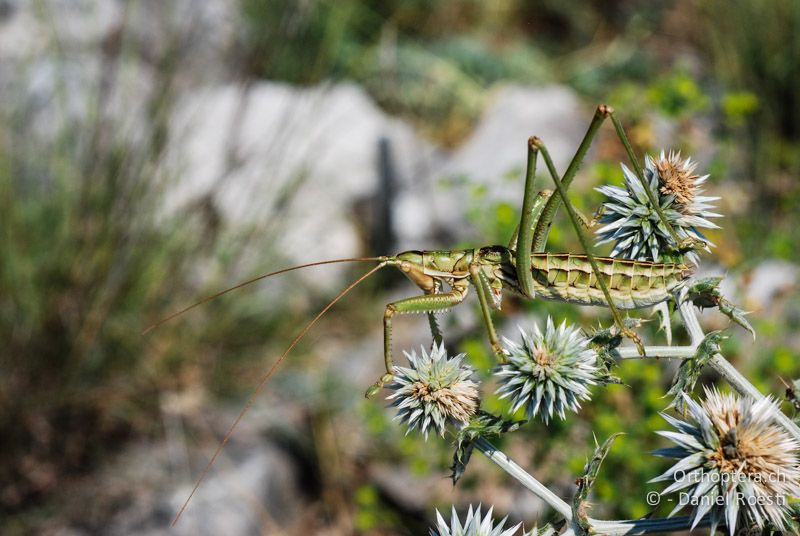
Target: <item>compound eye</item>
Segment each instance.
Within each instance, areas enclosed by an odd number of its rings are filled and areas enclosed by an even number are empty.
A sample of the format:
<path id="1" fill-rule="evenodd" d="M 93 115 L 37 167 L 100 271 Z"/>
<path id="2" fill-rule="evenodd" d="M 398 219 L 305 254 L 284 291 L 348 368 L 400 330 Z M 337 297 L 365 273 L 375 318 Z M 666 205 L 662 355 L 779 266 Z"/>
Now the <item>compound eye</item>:
<path id="1" fill-rule="evenodd" d="M 407 273 L 411 271 L 411 264 L 407 261 L 402 261 L 400 265 L 400 268 L 402 271 Z"/>

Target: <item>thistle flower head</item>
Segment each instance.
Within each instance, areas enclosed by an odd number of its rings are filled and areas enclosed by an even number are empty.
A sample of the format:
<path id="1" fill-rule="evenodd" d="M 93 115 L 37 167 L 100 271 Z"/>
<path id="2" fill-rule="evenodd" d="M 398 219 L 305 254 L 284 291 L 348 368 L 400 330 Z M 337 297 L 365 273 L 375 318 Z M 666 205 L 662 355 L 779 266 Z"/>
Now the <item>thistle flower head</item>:
<path id="1" fill-rule="evenodd" d="M 772 416 L 777 409 L 769 396 L 758 401 L 721 393 L 715 389 L 706 389 L 706 399 L 701 405 L 686 396 L 687 412 L 691 422 L 686 422 L 664 414 L 664 418 L 678 431 L 658 433 L 674 442 L 677 446 L 658 450 L 655 454 L 680 460 L 674 466 L 652 481 L 674 481 L 661 494 L 680 491 L 680 500 L 671 515 L 679 511 L 689 504 L 694 506 L 693 528 L 705 514 L 710 514 L 712 530 L 723 520 L 732 536 L 735 532 L 737 523 L 764 528 L 767 524 L 785 532 L 790 508 L 788 497 L 800 495 L 800 473 L 798 455 L 799 443 L 774 423 Z"/>
<path id="2" fill-rule="evenodd" d="M 694 173 L 697 164 L 689 158 L 682 162 L 680 152 L 670 151 L 666 157 L 663 151 L 654 163 L 659 179 L 659 192 L 664 195 L 675 195 L 675 207 L 682 213 L 695 213 L 699 211 L 696 206 L 700 185 L 707 179 L 708 175 L 701 177 Z"/>
<path id="3" fill-rule="evenodd" d="M 474 370 L 463 362 L 466 354 L 459 354 L 449 359 L 443 344 L 434 345 L 429 355 L 422 347 L 420 357 L 414 352 L 404 352 L 411 367 L 394 366 L 394 381 L 386 387 L 395 392 L 386 398 L 392 401 L 391 406 L 398 407 L 398 414 L 394 419 L 406 423 L 409 432 L 418 427 L 427 439 L 431 426 L 442 436 L 448 421 L 455 421 L 467 424 L 479 407 L 478 384 L 469 379 Z"/>
<path id="4" fill-rule="evenodd" d="M 540 413 L 546 424 L 555 412 L 564 420 L 566 409 L 577 411 L 580 407 L 580 401 L 590 399 L 589 385 L 595 384 L 599 373 L 596 353 L 590 348 L 588 339 L 582 335 L 578 328 L 568 327 L 564 321 L 557 329 L 549 316 L 544 333 L 535 324 L 532 333 L 520 329 L 523 343 L 519 344 L 505 338 L 503 342 L 508 354 L 508 361 L 500 365 L 496 373 L 500 384 L 496 392 L 503 398 L 510 398 L 513 412 L 524 406 L 529 419 Z"/>
<path id="5" fill-rule="evenodd" d="M 642 260 L 658 261 L 662 252 L 677 247 L 667 228 L 660 219 L 641 182 L 632 171 L 622 164 L 625 187 L 603 186 L 595 189 L 610 199 L 603 205 L 604 211 L 599 221 L 605 225 L 598 229 L 599 244 L 615 242 L 611 256 Z M 658 159 L 646 156 L 644 174 L 647 187 L 656 199 L 663 214 L 681 241 L 691 237 L 713 246 L 698 228 L 719 228 L 708 219 L 721 216 L 713 212 L 712 202 L 720 198 L 699 195 L 703 192 L 701 185 L 708 179 L 708 175 L 700 176 L 695 173 L 696 164 L 689 159 L 681 160 L 680 153 L 671 152 L 667 155 L 662 151 Z M 687 258 L 696 265 L 700 259 L 695 252 L 687 252 Z"/>
<path id="6" fill-rule="evenodd" d="M 481 505 L 475 510 L 470 506 L 463 524 L 463 526 L 459 520 L 454 506 L 452 509 L 450 524 L 448 524 L 437 509 L 437 527 L 430 530 L 430 536 L 512 536 L 522 524 L 519 524 L 504 530 L 504 526 L 507 518 L 502 519 L 496 526 L 492 518 L 493 506 L 488 510 L 485 516 L 481 516 Z"/>

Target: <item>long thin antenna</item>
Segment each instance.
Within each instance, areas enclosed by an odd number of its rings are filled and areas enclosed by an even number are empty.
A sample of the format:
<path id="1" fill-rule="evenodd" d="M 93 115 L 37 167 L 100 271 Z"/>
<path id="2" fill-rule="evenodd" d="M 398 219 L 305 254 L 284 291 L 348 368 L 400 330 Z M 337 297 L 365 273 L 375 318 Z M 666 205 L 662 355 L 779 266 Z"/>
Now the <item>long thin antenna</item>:
<path id="1" fill-rule="evenodd" d="M 261 378 L 257 386 L 247 400 L 244 406 L 230 427 L 196 482 L 192 490 L 173 520 L 170 526 L 175 526 L 191 500 L 225 446 L 231 437 L 238 424 L 251 407 L 256 399 L 262 392 L 274 373 L 285 359 L 289 353 L 321 317 L 338 301 L 359 284 L 386 265 L 386 260 L 382 260 L 382 262 L 360 277 L 341 292 L 322 309 L 300 332 L 285 351 Z M 325 261 L 317 264 L 331 263 L 336 261 Z"/>
<path id="2" fill-rule="evenodd" d="M 309 267 L 339 263 L 367 261 L 384 261 L 386 257 L 364 257 L 362 258 L 349 258 L 321 261 L 295 266 L 264 274 L 237 284 L 231 287 L 211 295 L 168 316 L 158 321 L 143 331 L 141 335 L 145 335 L 154 329 L 175 318 L 197 307 L 215 299 L 230 292 L 266 278 L 284 273 Z"/>

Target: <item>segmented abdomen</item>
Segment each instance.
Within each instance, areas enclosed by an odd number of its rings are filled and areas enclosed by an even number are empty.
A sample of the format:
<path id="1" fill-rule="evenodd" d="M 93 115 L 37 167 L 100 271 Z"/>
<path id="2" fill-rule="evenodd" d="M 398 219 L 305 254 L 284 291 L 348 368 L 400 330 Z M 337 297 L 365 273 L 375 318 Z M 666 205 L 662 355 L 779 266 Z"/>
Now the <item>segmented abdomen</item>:
<path id="1" fill-rule="evenodd" d="M 693 273 L 687 265 L 675 263 L 658 263 L 601 257 L 595 257 L 599 269 L 616 306 L 621 309 L 633 309 L 651 306 L 666 300 Z M 532 254 L 532 272 L 536 297 L 585 305 L 606 305 L 606 300 L 586 255 L 543 253 Z"/>

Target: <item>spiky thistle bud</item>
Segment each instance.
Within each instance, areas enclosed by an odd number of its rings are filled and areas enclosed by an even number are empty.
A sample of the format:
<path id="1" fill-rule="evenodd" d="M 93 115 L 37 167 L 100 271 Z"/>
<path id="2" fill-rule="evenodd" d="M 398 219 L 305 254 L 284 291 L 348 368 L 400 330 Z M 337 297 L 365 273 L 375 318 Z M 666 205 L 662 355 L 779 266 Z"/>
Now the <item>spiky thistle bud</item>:
<path id="1" fill-rule="evenodd" d="M 769 396 L 758 401 L 729 394 L 723 394 L 714 388 L 705 390 L 706 399 L 701 404 L 684 395 L 690 422 L 662 415 L 677 431 L 657 432 L 675 443 L 675 447 L 657 450 L 654 454 L 679 460 L 676 464 L 653 481 L 674 481 L 661 494 L 680 492 L 678 503 L 671 516 L 688 505 L 694 507 L 693 529 L 705 514 L 710 514 L 712 533 L 722 521 L 726 524 L 730 535 L 734 534 L 737 526 L 764 528 L 768 525 L 786 531 L 790 510 L 789 497 L 800 495 L 800 470 L 798 466 L 798 442 L 774 423 L 772 415 L 777 409 Z"/>
<path id="2" fill-rule="evenodd" d="M 430 536 L 513 536 L 520 527 L 521 523 L 504 530 L 507 518 L 502 519 L 497 525 L 492 518 L 493 506 L 486 512 L 485 516 L 481 516 L 481 506 L 479 505 L 475 510 L 470 506 L 463 524 L 459 520 L 455 507 L 452 508 L 451 519 L 449 525 L 437 509 L 437 528 L 431 528 Z M 539 534 L 549 536 L 556 533 L 548 527 L 549 532 L 526 532 L 521 536 L 531 536 Z"/>
<path id="3" fill-rule="evenodd" d="M 392 401 L 391 406 L 399 408 L 395 419 L 408 425 L 408 432 L 418 427 L 427 440 L 429 429 L 433 428 L 442 436 L 449 421 L 466 424 L 479 408 L 478 384 L 470 379 L 474 370 L 463 362 L 466 354 L 460 354 L 448 359 L 444 344 L 434 345 L 429 355 L 423 346 L 420 357 L 413 351 L 404 353 L 409 361 L 410 367 L 395 366 L 393 382 L 386 387 L 395 392 L 386 398 Z"/>
<path id="4" fill-rule="evenodd" d="M 589 386 L 597 383 L 599 372 L 596 352 L 590 348 L 588 339 L 582 335 L 579 328 L 568 326 L 564 322 L 556 329 L 552 318 L 548 317 L 544 334 L 536 324 L 530 334 L 520 328 L 523 343 L 519 344 L 504 337 L 503 343 L 508 355 L 508 361 L 500 365 L 495 373 L 499 380 L 498 393 L 501 399 L 510 398 L 513 412 L 524 406 L 529 419 L 540 413 L 546 424 L 555 413 L 565 420 L 565 410 L 578 411 L 581 401 L 590 399 Z"/>
<path id="5" fill-rule="evenodd" d="M 632 171 L 622 163 L 625 184 L 624 188 L 606 185 L 595 189 L 610 199 L 603 204 L 603 212 L 599 221 L 603 226 L 596 231 L 599 239 L 598 245 L 614 241 L 611 256 L 642 260 L 659 261 L 661 254 L 678 246 L 659 217 L 640 181 Z M 681 160 L 680 153 L 671 152 L 667 155 L 662 151 L 658 159 L 654 160 L 649 156 L 645 156 L 645 181 L 663 214 L 681 241 L 691 238 L 713 245 L 698 229 L 719 227 L 708 219 L 718 217 L 711 202 L 720 198 L 699 195 L 703 192 L 701 185 L 707 180 L 708 175 L 700 176 L 694 173 L 696 165 L 691 159 Z M 689 261 L 698 264 L 700 259 L 694 251 L 686 254 Z"/>

